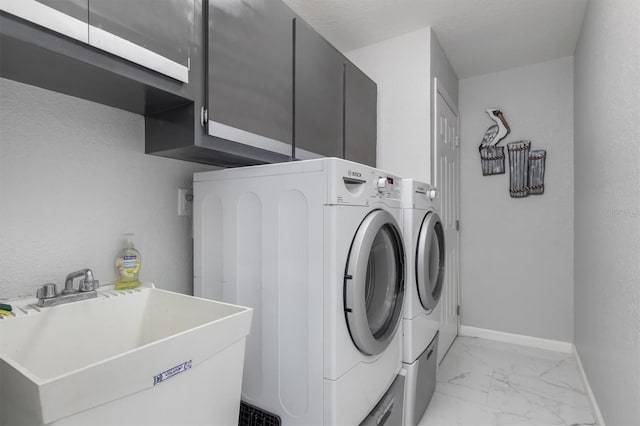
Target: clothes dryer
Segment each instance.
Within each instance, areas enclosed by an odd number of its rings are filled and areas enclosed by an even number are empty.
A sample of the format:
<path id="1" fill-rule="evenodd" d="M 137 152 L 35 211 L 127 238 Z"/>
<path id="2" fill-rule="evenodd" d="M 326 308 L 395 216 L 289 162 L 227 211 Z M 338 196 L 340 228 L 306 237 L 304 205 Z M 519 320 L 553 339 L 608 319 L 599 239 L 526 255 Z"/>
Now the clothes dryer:
<path id="1" fill-rule="evenodd" d="M 405 287 L 405 259 L 401 224 L 400 179 L 383 171 L 344 160 L 331 158 L 197 173 L 194 178 L 194 294 L 198 296 L 249 306 L 254 309 L 254 319 L 247 343 L 242 393 L 245 402 L 278 415 L 284 425 L 357 425 L 366 417 L 392 383 L 402 365 L 402 339 L 400 328 Z"/>
<path id="2" fill-rule="evenodd" d="M 410 179 L 404 179 L 401 183 L 402 191 L 403 225 L 407 263 L 407 286 L 403 317 L 403 367 L 406 371 L 403 424 L 415 426 L 425 412 L 435 387 L 435 382 L 439 317 L 436 312 L 443 286 L 445 260 L 444 231 L 439 215 L 439 201 L 436 188 L 425 183 Z"/>

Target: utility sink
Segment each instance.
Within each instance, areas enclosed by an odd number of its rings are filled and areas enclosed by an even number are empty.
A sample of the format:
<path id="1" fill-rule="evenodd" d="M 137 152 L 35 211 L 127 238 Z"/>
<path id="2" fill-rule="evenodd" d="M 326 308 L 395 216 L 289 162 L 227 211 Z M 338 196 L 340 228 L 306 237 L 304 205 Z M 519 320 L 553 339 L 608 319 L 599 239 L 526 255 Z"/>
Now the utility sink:
<path id="1" fill-rule="evenodd" d="M 154 425 L 237 424 L 246 336 L 249 332 L 252 309 L 146 287 L 126 291 L 100 290 L 98 298 L 51 307 L 37 309 L 31 304 L 14 309 L 15 316 L 0 320 L 0 425 Z"/>

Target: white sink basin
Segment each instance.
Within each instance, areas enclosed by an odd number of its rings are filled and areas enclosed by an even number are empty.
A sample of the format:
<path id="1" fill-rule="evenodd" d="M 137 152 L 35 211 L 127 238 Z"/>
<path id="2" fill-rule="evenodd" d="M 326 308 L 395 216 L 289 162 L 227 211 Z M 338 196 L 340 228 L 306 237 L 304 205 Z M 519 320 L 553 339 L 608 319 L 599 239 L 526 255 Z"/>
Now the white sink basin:
<path id="1" fill-rule="evenodd" d="M 233 424 L 237 423 L 245 342 L 250 326 L 252 309 L 183 295 L 152 288 L 141 288 L 129 292 L 99 291 L 99 298 L 36 310 L 15 310 L 16 316 L 0 320 L 0 425 L 88 425 Z"/>

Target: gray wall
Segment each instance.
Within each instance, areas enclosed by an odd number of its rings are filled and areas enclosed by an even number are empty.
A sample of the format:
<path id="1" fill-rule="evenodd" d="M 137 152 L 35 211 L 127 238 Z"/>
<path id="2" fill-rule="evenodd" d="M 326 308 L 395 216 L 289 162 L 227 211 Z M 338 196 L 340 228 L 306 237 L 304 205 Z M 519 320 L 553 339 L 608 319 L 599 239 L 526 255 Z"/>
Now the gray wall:
<path id="1" fill-rule="evenodd" d="M 440 80 L 448 94 L 454 102 L 456 107 L 458 106 L 459 80 L 455 71 L 451 65 L 446 55 L 437 38 L 435 33 L 431 30 L 430 39 L 430 69 L 433 85 L 433 78 L 436 77 Z M 432 104 L 433 109 L 433 96 L 431 96 Z M 436 88 L 432 88 L 432 94 L 434 89 Z"/>
<path id="2" fill-rule="evenodd" d="M 431 27 L 421 29 L 346 53 L 350 59 L 377 83 L 378 91 L 378 120 L 377 163 L 378 167 L 403 177 L 429 181 L 430 175 L 430 137 L 431 133 L 430 120 L 430 47 Z"/>
<path id="3" fill-rule="evenodd" d="M 640 425 L 640 129 L 640 3 L 636 0 L 592 0 L 589 4 L 575 56 L 575 288 L 574 296 L 575 314 L 575 343 L 591 386 L 607 425 Z"/>
<path id="4" fill-rule="evenodd" d="M 430 106 L 432 115 L 435 114 L 435 105 L 434 101 L 436 92 L 435 77 L 439 80 L 452 101 L 457 109 L 458 108 L 459 98 L 459 80 L 455 71 L 451 65 L 434 32 L 431 30 L 430 45 L 430 64 L 431 86 Z M 431 122 L 431 147 L 430 158 L 434 158 L 435 140 L 432 138 L 435 133 L 436 124 L 432 117 Z M 430 182 L 435 182 L 435 178 L 433 175 L 434 170 L 432 166 L 430 169 Z"/>
<path id="5" fill-rule="evenodd" d="M 569 342 L 573 339 L 573 59 L 570 57 L 467 79 L 460 80 L 461 163 L 461 325 L 476 327 Z M 509 195 L 508 159 L 505 163 L 507 171 L 504 175 L 482 176 L 478 147 L 487 128 L 493 124 L 484 110 L 493 107 L 501 108 L 513 132 L 500 144 L 506 147 L 506 143 L 524 139 L 531 140 L 533 149 L 547 149 L 545 194 L 512 200 Z"/>
<path id="6" fill-rule="evenodd" d="M 431 169 L 433 124 L 431 118 L 433 110 L 433 81 L 436 76 L 442 81 L 446 90 L 457 106 L 458 98 L 458 78 L 430 26 L 419 30 L 393 38 L 346 53 L 348 57 L 378 84 L 378 124 L 377 163 L 378 167 L 406 178 L 412 178 L 431 183 Z"/>
<path id="7" fill-rule="evenodd" d="M 0 78 L 0 300 L 33 294 L 38 285 L 47 281 L 62 284 L 67 273 L 85 267 L 91 267 L 102 284 L 115 280 L 114 262 L 124 232 L 135 232 L 136 244 L 142 255 L 141 279 L 154 282 L 161 288 L 187 293 L 192 293 L 192 260 L 191 217 L 177 217 L 177 188 L 191 188 L 193 172 L 212 168 L 144 154 L 144 120 L 142 116 Z"/>

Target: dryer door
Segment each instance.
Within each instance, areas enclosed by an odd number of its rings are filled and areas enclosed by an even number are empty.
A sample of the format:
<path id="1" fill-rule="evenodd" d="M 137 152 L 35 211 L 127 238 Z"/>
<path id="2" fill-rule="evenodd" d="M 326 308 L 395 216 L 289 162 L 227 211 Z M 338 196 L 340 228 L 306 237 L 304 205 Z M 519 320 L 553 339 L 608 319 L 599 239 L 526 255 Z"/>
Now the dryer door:
<path id="1" fill-rule="evenodd" d="M 375 210 L 367 215 L 359 227 L 352 243 L 347 262 L 344 284 L 344 310 L 350 334 L 357 348 L 364 354 L 375 355 L 385 350 L 393 338 L 401 318 L 402 306 L 405 286 L 404 281 L 404 256 L 402 239 L 397 222 L 391 214 L 384 210 Z"/>
<path id="2" fill-rule="evenodd" d="M 445 248 L 443 227 L 439 216 L 434 212 L 429 212 L 424 217 L 419 231 L 416 256 L 416 284 L 420 301 L 424 309 L 429 310 L 434 309 L 440 298 L 442 290 L 444 276 L 445 258 Z"/>

